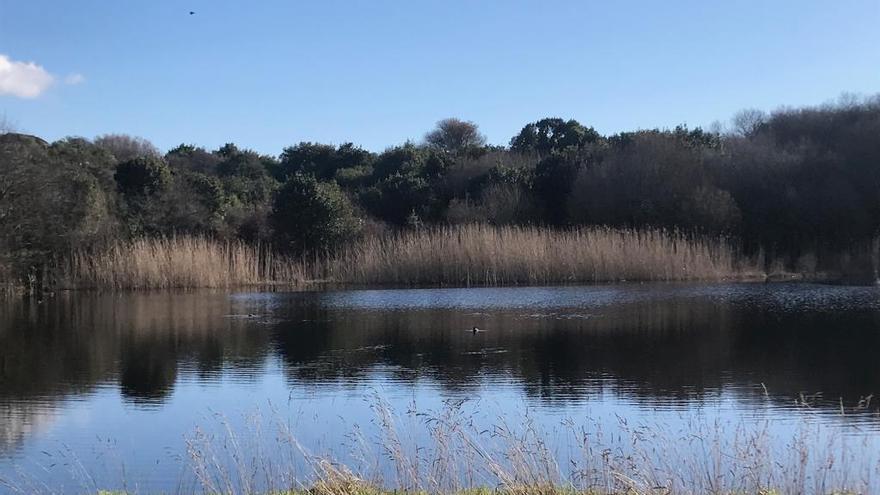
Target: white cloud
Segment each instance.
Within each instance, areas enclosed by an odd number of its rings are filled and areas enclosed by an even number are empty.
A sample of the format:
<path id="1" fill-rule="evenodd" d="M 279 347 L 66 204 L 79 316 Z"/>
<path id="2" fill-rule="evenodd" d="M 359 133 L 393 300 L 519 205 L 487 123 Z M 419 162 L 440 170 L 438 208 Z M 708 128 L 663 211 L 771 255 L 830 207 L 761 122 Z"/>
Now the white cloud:
<path id="1" fill-rule="evenodd" d="M 86 80 L 85 76 L 79 73 L 72 73 L 68 75 L 64 79 L 65 84 L 72 85 L 76 85 L 84 83 Z"/>
<path id="2" fill-rule="evenodd" d="M 10 95 L 22 98 L 35 98 L 45 91 L 54 81 L 54 77 L 42 67 L 32 62 L 23 62 L 11 60 L 8 56 L 0 54 L 0 95 Z"/>

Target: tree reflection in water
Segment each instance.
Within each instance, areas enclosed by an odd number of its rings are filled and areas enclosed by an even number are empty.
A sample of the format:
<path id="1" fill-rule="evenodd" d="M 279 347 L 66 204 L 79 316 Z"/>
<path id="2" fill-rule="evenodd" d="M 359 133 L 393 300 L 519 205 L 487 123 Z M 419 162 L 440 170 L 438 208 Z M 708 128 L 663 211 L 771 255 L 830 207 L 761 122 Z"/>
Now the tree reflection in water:
<path id="1" fill-rule="evenodd" d="M 777 407 L 786 407 L 803 393 L 823 393 L 813 406 L 836 410 L 857 405 L 862 398 L 880 390 L 872 355 L 880 346 L 878 297 L 868 288 L 746 285 L 722 286 L 625 286 L 568 289 L 547 295 L 547 289 L 478 289 L 465 291 L 450 304 L 448 291 L 388 291 L 235 295 L 216 292 L 98 294 L 82 293 L 62 294 L 41 304 L 22 299 L 5 302 L 0 317 L 0 406 L 3 412 L 2 449 L 9 450 L 51 416 L 52 403 L 89 394 L 98 387 L 115 386 L 123 399 L 136 407 L 161 408 L 182 377 L 212 384 L 225 372 L 240 380 L 253 380 L 271 371 L 266 363 L 278 358 L 289 384 L 357 383 L 381 369 L 392 383 L 431 380 L 453 395 L 468 397 L 497 380 L 514 380 L 526 396 L 545 404 L 575 403 L 610 393 L 642 404 L 675 407 L 728 393 L 747 404 L 766 400 L 764 386 Z M 476 325 L 488 330 L 474 334 L 466 330 Z"/>

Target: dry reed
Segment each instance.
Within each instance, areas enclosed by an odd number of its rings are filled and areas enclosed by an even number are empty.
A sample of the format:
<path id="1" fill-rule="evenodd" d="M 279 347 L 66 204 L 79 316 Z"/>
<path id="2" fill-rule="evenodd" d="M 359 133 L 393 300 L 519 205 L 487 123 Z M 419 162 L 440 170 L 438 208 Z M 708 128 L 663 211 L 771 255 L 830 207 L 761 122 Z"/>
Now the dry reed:
<path id="1" fill-rule="evenodd" d="M 299 283 L 310 278 L 300 270 L 307 264 L 275 256 L 271 250 L 262 245 L 250 245 L 241 241 L 224 242 L 202 237 L 147 238 L 115 243 L 106 249 L 94 251 L 77 251 L 66 260 L 60 270 L 61 276 L 60 284 L 62 288 L 133 289 L 206 288 L 221 288 L 265 284 L 277 280 L 282 280 L 289 283 Z"/>
<path id="2" fill-rule="evenodd" d="M 722 238 L 710 239 L 661 230 L 636 230 L 597 228 L 561 230 L 533 227 L 497 227 L 482 225 L 463 225 L 410 230 L 362 239 L 331 255 L 294 259 L 277 255 L 264 246 L 218 241 L 202 237 L 173 237 L 119 242 L 104 250 L 75 252 L 61 268 L 61 286 L 69 288 L 135 289 L 227 287 L 267 284 L 298 284 L 318 280 L 347 284 L 437 285 L 455 286 L 590 283 L 608 281 L 658 281 L 713 280 L 748 277 L 757 271 L 740 260 L 731 244 Z"/>
<path id="3" fill-rule="evenodd" d="M 660 230 L 634 230 L 603 228 L 586 228 L 560 230 L 532 227 L 494 227 L 480 224 L 404 231 L 384 237 L 367 239 L 344 250 L 329 261 L 327 278 L 349 283 L 417 285 L 423 284 L 460 285 L 497 285 L 577 283 L 612 281 L 662 281 L 735 278 L 749 271 L 737 259 L 736 252 L 725 239 L 709 239 Z"/>

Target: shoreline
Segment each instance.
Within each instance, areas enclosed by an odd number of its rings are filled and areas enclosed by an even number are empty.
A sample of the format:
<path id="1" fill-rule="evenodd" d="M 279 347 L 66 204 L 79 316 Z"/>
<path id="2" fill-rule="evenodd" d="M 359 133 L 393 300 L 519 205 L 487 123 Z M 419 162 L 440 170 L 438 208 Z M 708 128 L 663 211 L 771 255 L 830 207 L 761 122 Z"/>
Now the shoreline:
<path id="1" fill-rule="evenodd" d="M 864 278 L 845 277 L 839 274 L 827 274 L 809 275 L 794 273 L 777 273 L 769 275 L 759 274 L 746 274 L 739 276 L 716 278 L 700 278 L 673 280 L 642 280 L 610 279 L 606 280 L 538 283 L 482 284 L 476 283 L 468 285 L 458 284 L 412 284 L 339 282 L 331 280 L 308 280 L 297 282 L 272 281 L 224 286 L 180 286 L 156 288 L 115 288 L 82 286 L 76 287 L 63 286 L 39 291 L 30 292 L 24 287 L 12 284 L 0 285 L 0 294 L 38 297 L 50 295 L 81 293 L 118 293 L 197 291 L 225 291 L 254 290 L 258 292 L 294 292 L 368 290 L 395 290 L 513 288 L 576 287 L 630 285 L 727 284 L 780 284 L 793 283 L 868 287 L 877 286 L 879 282 Z"/>

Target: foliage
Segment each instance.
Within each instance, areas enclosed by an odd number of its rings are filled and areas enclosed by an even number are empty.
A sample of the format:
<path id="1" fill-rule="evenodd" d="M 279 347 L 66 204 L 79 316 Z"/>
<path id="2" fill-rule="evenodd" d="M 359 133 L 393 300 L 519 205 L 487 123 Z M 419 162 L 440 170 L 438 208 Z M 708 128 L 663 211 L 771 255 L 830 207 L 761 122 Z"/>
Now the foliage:
<path id="1" fill-rule="evenodd" d="M 16 276 L 30 278 L 32 283 L 40 283 L 44 266 L 57 255 L 73 248 L 84 247 L 111 234 L 114 225 L 110 216 L 111 202 L 98 177 L 92 173 L 101 170 L 102 165 L 93 162 L 93 158 L 104 156 L 91 146 L 78 142 L 72 147 L 67 141 L 50 146 L 39 138 L 17 134 L 0 135 L 0 265 L 11 267 Z"/>
<path id="2" fill-rule="evenodd" d="M 535 167 L 540 158 L 536 155 L 511 152 L 507 150 L 491 149 L 477 156 L 471 155 L 457 157 L 447 169 L 443 176 L 443 188 L 445 192 L 456 198 L 479 197 L 483 188 L 495 183 L 519 183 L 528 189 L 532 187 Z"/>
<path id="3" fill-rule="evenodd" d="M 534 183 L 535 196 L 544 208 L 546 221 L 555 225 L 561 225 L 567 222 L 568 218 L 566 204 L 572 185 L 580 170 L 587 164 L 577 156 L 554 153 L 541 160 L 537 165 L 535 170 Z"/>
<path id="4" fill-rule="evenodd" d="M 138 157 L 118 165 L 114 177 L 119 189 L 123 194 L 133 196 L 147 196 L 157 194 L 167 188 L 171 181 L 171 172 L 164 160 L 153 157 Z"/>
<path id="5" fill-rule="evenodd" d="M 373 154 L 351 143 L 345 143 L 337 147 L 330 145 L 307 142 L 302 142 L 294 146 L 285 148 L 282 153 L 278 172 L 276 177 L 282 181 L 295 174 L 311 174 L 322 181 L 332 179 L 339 173 L 347 169 L 364 170 L 369 168 L 374 158 Z"/>
<path id="6" fill-rule="evenodd" d="M 218 155 L 207 151 L 203 148 L 192 145 L 181 144 L 166 153 L 165 158 L 172 171 L 187 171 L 208 174 L 217 174 L 217 166 L 221 159 Z"/>
<path id="7" fill-rule="evenodd" d="M 520 152 L 536 152 L 542 155 L 563 151 L 569 148 L 578 148 L 588 144 L 595 143 L 601 139 L 601 135 L 591 127 L 585 127 L 573 119 L 566 121 L 559 118 L 547 118 L 525 125 L 519 134 L 511 139 L 510 146 L 512 150 Z"/>
<path id="8" fill-rule="evenodd" d="M 443 120 L 426 137 L 424 146 L 408 142 L 375 154 L 349 143 L 338 145 L 304 142 L 285 148 L 278 159 L 228 143 L 214 151 L 183 143 L 162 155 L 145 139 L 116 134 L 90 140 L 72 136 L 50 144 L 36 137 L 8 132 L 0 135 L 0 271 L 3 277 L 34 282 L 58 256 L 70 251 L 143 236 L 208 235 L 222 240 L 273 241 L 293 251 L 339 249 L 364 223 L 379 231 L 433 226 L 444 222 L 576 227 L 593 225 L 643 229 L 666 228 L 692 233 L 721 234 L 737 240 L 747 254 L 800 267 L 798 260 L 809 259 L 812 271 L 833 269 L 849 254 L 876 248 L 872 242 L 880 232 L 880 96 L 813 107 L 778 110 L 770 114 L 749 109 L 734 115 L 732 131 L 725 135 L 684 126 L 623 132 L 606 137 L 572 119 L 547 118 L 525 125 L 507 147 L 487 146 L 475 124 L 454 119 Z"/>
<path id="9" fill-rule="evenodd" d="M 225 222 L 227 212 L 231 209 L 233 201 L 225 191 L 223 184 L 219 178 L 200 173 L 192 172 L 177 175 L 163 202 L 168 205 L 162 217 L 164 224 L 174 226 L 175 231 L 191 233 L 202 233 L 225 234 L 226 227 Z"/>
<path id="10" fill-rule="evenodd" d="M 437 122 L 435 129 L 429 132 L 425 136 L 425 143 L 430 147 L 438 149 L 444 152 L 456 154 L 479 149 L 485 146 L 486 142 L 486 137 L 480 133 L 478 126 L 474 123 L 469 121 L 465 121 L 455 118 L 448 118 Z"/>
<path id="11" fill-rule="evenodd" d="M 341 187 L 346 188 L 353 189 L 364 186 L 368 184 L 373 174 L 373 169 L 369 166 L 358 166 L 356 167 L 342 168 L 337 170 L 334 176 L 334 179 Z"/>
<path id="12" fill-rule="evenodd" d="M 239 150 L 232 145 L 225 145 L 230 146 L 235 149 L 226 149 L 219 153 L 223 159 L 216 165 L 216 170 L 219 175 L 225 177 L 241 177 L 253 180 L 262 178 L 269 175 L 269 171 L 276 166 L 275 160 L 271 157 L 260 155 L 255 152 L 248 150 Z"/>
<path id="13" fill-rule="evenodd" d="M 395 172 L 394 174 L 384 179 L 376 186 L 364 191 L 360 197 L 366 209 L 378 217 L 398 225 L 404 225 L 409 217 L 414 214 L 421 218 L 433 217 L 432 207 L 435 202 L 428 182 L 425 178 L 413 173 L 407 173 Z"/>
<path id="14" fill-rule="evenodd" d="M 282 186 L 274 200 L 274 208 L 271 219 L 278 241 L 284 248 L 297 252 L 336 248 L 343 242 L 355 236 L 360 228 L 360 221 L 354 216 L 354 207 L 336 183 L 330 182 L 321 182 L 310 175 L 295 174 Z"/>
<path id="15" fill-rule="evenodd" d="M 678 131 L 670 133 L 648 132 L 635 133 L 616 143 L 617 148 L 600 163 L 577 172 L 569 207 L 572 220 L 577 223 L 591 223 L 626 226 L 683 227 L 720 231 L 732 226 L 739 216 L 736 204 L 731 195 L 720 190 L 712 184 L 709 168 L 701 147 L 692 145 L 690 133 Z"/>
<path id="16" fill-rule="evenodd" d="M 407 143 L 401 146 L 390 148 L 378 156 L 373 166 L 373 179 L 378 182 L 396 173 L 418 175 L 435 178 L 443 174 L 452 162 L 442 153 L 435 150 L 419 147 L 411 143 Z"/>
<path id="17" fill-rule="evenodd" d="M 114 158 L 117 163 L 129 161 L 141 157 L 158 157 L 162 155 L 157 148 L 149 141 L 144 138 L 122 134 L 108 134 L 97 137 L 94 141 L 94 145 L 109 152 Z"/>

